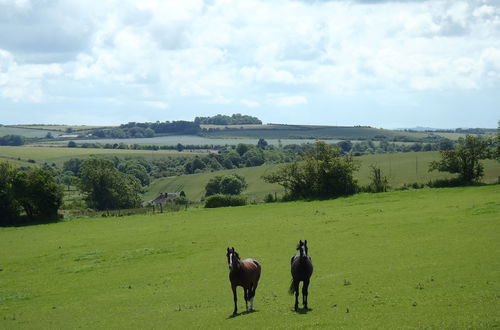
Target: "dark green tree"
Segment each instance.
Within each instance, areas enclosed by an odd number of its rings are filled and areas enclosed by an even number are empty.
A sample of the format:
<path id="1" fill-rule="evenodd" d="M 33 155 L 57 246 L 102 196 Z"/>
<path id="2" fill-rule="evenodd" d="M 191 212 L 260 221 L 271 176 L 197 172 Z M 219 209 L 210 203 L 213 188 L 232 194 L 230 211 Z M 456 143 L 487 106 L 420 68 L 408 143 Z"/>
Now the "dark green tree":
<path id="1" fill-rule="evenodd" d="M 90 207 L 99 210 L 107 210 L 129 208 L 138 207 L 140 204 L 140 198 L 139 193 L 141 189 L 138 180 L 126 174 L 119 172 L 114 166 L 113 162 L 107 159 L 91 158 L 84 161 L 82 165 L 80 187 L 81 191 L 86 195 L 85 199 Z"/>
<path id="2" fill-rule="evenodd" d="M 357 167 L 350 155 L 341 157 L 339 148 L 332 146 L 321 141 L 316 141 L 314 149 L 307 154 L 304 161 L 300 163 L 296 162 L 289 164 L 282 165 L 277 171 L 263 177 L 266 182 L 273 183 L 277 183 L 283 186 L 286 190 L 287 198 L 293 199 L 308 198 L 326 198 L 352 194 L 357 191 L 357 184 L 353 174 Z"/>
<path id="3" fill-rule="evenodd" d="M 231 174 L 233 175 L 227 175 L 223 176 L 220 182 L 220 193 L 227 195 L 239 195 L 243 190 L 247 188 L 247 184 L 245 178 L 241 176 L 236 174 Z"/>
<path id="4" fill-rule="evenodd" d="M 16 199 L 14 193 L 14 189 L 13 184 L 19 172 L 7 162 L 0 162 L 0 225 L 6 225 L 14 223 L 19 215 L 20 209 L 20 204 Z"/>
<path id="5" fill-rule="evenodd" d="M 53 173 L 50 171 L 38 168 L 27 172 L 21 171 L 13 167 L 7 163 L 0 163 L 0 225 L 9 225 L 16 224 L 28 221 L 54 219 L 58 218 L 57 212 L 62 203 L 63 192 L 63 187 L 57 183 Z M 22 217 L 22 211 L 27 215 Z"/>
<path id="6" fill-rule="evenodd" d="M 437 170 L 444 172 L 449 172 L 454 174 L 458 174 L 458 180 L 465 184 L 469 184 L 480 180 L 484 173 L 484 167 L 480 160 L 488 158 L 488 152 L 487 150 L 488 142 L 480 138 L 470 135 L 466 135 L 465 139 L 459 140 L 459 144 L 455 149 L 447 150 L 441 150 L 441 159 L 438 161 L 432 161 L 430 164 L 429 171 Z"/>
<path id="7" fill-rule="evenodd" d="M 268 145 L 268 143 L 265 139 L 261 138 L 258 140 L 257 147 L 261 149 L 265 149 Z"/>
<path id="8" fill-rule="evenodd" d="M 14 181 L 14 194 L 26 213 L 29 219 L 33 220 L 40 219 L 52 219 L 57 217 L 58 208 L 62 205 L 63 197 L 63 187 L 56 182 L 55 178 L 50 171 L 38 168 L 28 172 L 20 172 Z"/>
<path id="9" fill-rule="evenodd" d="M 229 174 L 231 175 L 217 176 L 211 178 L 205 187 L 205 196 L 209 196 L 218 194 L 229 195 L 236 195 L 240 194 L 243 190 L 247 188 L 247 184 L 245 178 L 237 174 Z"/>
<path id="10" fill-rule="evenodd" d="M 370 165 L 371 175 L 370 177 L 371 181 L 367 188 L 368 188 L 367 191 L 376 193 L 380 192 L 384 192 L 388 191 L 389 187 L 388 181 L 387 177 L 383 174 L 379 166 L 374 165 Z"/>

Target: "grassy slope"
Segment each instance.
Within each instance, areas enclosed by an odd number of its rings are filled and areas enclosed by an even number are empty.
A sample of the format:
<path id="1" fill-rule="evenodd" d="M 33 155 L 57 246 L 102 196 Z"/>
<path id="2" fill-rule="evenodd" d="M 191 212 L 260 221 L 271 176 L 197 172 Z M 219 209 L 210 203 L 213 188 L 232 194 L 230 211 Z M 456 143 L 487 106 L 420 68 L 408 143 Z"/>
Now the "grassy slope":
<path id="1" fill-rule="evenodd" d="M 71 158 L 85 158 L 91 155 L 96 155 L 126 157 L 143 157 L 149 159 L 153 158 L 158 159 L 169 157 L 175 157 L 181 155 L 187 156 L 195 155 L 189 152 L 181 153 L 176 151 L 162 150 L 155 151 L 145 150 L 98 149 L 90 148 L 75 148 L 53 147 L 40 147 L 26 146 L 16 147 L 0 146 L 0 160 L 4 159 L 8 160 L 13 158 L 17 159 L 18 157 L 24 160 L 32 159 L 41 162 L 55 163 L 58 165 L 62 165 L 63 163 Z"/>
<path id="2" fill-rule="evenodd" d="M 383 154 L 363 156 L 354 158 L 360 163 L 360 168 L 356 175 L 360 184 L 365 185 L 369 183 L 371 164 L 380 166 L 384 175 L 388 176 L 390 185 L 397 188 L 405 183 L 419 182 L 424 183 L 432 179 L 451 177 L 447 173 L 428 172 L 428 163 L 439 158 L 439 152 L 423 152 L 416 153 Z M 244 176 L 249 186 L 243 194 L 253 200 L 261 201 L 267 193 L 282 193 L 282 188 L 278 185 L 265 183 L 261 178 L 262 175 L 273 171 L 277 167 L 275 165 L 257 167 L 181 176 L 172 178 L 162 178 L 154 181 L 149 187 L 143 198 L 150 201 L 161 192 L 177 192 L 184 190 L 190 200 L 199 200 L 204 194 L 204 188 L 207 182 L 214 176 L 229 173 L 237 173 Z M 485 167 L 485 176 L 482 181 L 489 183 L 496 182 L 500 174 L 500 163 L 488 160 L 484 161 Z"/>
<path id="3" fill-rule="evenodd" d="M 446 189 L 429 189 L 379 194 L 363 194 L 331 201 L 284 203 L 210 210 L 198 209 L 172 214 L 90 219 L 20 228 L 0 228 L 0 328 L 16 329 L 69 328 L 288 328 L 490 328 L 500 325 L 499 277 L 500 267 L 500 230 L 498 219 L 500 212 L 500 186 L 492 186 Z M 242 257 L 256 257 L 264 267 L 255 301 L 256 312 L 231 318 L 232 300 L 224 251 L 227 246 L 235 246 Z M 298 315 L 292 311 L 293 298 L 286 293 L 290 281 L 289 261 L 298 239 L 307 239 L 315 267 L 310 288 L 309 302 L 312 311 Z M 241 289 L 238 293 L 240 311 L 244 306 Z"/>
<path id="4" fill-rule="evenodd" d="M 419 139 L 428 136 L 428 133 L 416 132 L 407 132 L 392 130 L 363 127 L 347 127 L 325 126 L 299 125 L 264 125 L 261 127 L 256 126 L 246 129 L 240 129 L 238 125 L 234 129 L 224 129 L 225 126 L 220 126 L 221 130 L 205 134 L 206 136 L 213 137 L 235 137 L 276 139 L 279 138 L 283 139 L 290 138 L 303 137 L 307 138 L 312 137 L 316 138 L 345 139 L 355 140 L 362 139 L 371 139 L 378 135 L 383 135 L 391 139 L 397 136 L 407 136 L 415 139 Z"/>
<path id="5" fill-rule="evenodd" d="M 48 132 L 50 132 L 54 135 L 61 133 L 54 130 L 50 130 L 34 129 L 18 127 L 9 126 L 9 127 L 4 126 L 0 126 L 0 136 L 9 135 L 20 135 L 26 137 L 36 137 L 41 138 L 46 136 Z"/>

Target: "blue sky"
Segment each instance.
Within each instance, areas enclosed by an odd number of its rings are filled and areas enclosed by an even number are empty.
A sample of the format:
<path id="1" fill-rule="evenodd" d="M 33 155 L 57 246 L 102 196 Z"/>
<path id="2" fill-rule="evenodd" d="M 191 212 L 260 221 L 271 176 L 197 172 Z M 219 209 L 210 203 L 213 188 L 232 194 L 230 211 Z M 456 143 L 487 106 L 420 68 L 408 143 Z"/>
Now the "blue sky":
<path id="1" fill-rule="evenodd" d="M 203 0 L 146 0 L 142 1 L 112 0 L 59 1 L 53 0 L 0 0 L 0 124 L 40 123 L 104 125 L 136 121 L 192 120 L 196 116 L 239 113 L 255 115 L 267 123 L 346 125 L 366 125 L 389 128 L 424 126 L 444 128 L 465 127 L 496 127 L 500 116 L 500 0 L 442 1 L 395 1 Z"/>

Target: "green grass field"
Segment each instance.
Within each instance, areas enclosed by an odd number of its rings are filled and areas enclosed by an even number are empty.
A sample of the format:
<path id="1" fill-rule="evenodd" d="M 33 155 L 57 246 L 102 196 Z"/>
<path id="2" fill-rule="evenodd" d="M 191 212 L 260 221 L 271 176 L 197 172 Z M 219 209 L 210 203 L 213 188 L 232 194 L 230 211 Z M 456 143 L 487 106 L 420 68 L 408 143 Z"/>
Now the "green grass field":
<path id="1" fill-rule="evenodd" d="M 9 146 L 0 146 L 0 160 L 5 160 L 10 161 L 19 158 L 28 164 L 26 161 L 31 159 L 41 163 L 55 163 L 60 166 L 66 161 L 72 158 L 86 158 L 92 155 L 126 157 L 143 157 L 147 159 L 160 159 L 168 157 L 189 156 L 195 156 L 195 154 L 190 152 L 182 152 L 166 150 L 156 150 L 158 151 L 144 150 L 106 149 L 86 148 L 43 147 L 27 146 L 13 147 Z"/>
<path id="2" fill-rule="evenodd" d="M 55 130 L 46 130 L 31 128 L 26 128 L 14 126 L 0 126 L 0 136 L 9 135 L 20 135 L 25 137 L 34 138 L 34 137 L 39 138 L 45 137 L 49 132 L 54 135 L 57 135 L 61 133 Z"/>
<path id="3" fill-rule="evenodd" d="M 235 173 L 244 176 L 248 184 L 248 188 L 242 193 L 252 201 L 261 202 L 268 193 L 282 194 L 283 190 L 281 186 L 264 182 L 261 176 L 275 170 L 278 165 L 267 165 L 256 167 L 230 170 L 158 179 L 152 182 L 143 197 L 144 200 L 151 200 L 161 192 L 179 192 L 183 189 L 190 200 L 200 200 L 205 193 L 204 189 L 209 180 L 216 175 Z M 439 152 L 420 152 L 414 153 L 380 154 L 355 157 L 356 161 L 360 164 L 360 169 L 355 175 L 361 185 L 367 185 L 370 181 L 370 165 L 376 165 L 380 167 L 384 175 L 388 177 L 390 185 L 394 188 L 415 182 L 426 183 L 431 180 L 453 177 L 450 174 L 436 171 L 428 172 L 430 161 L 439 159 Z M 484 160 L 485 175 L 482 181 L 486 183 L 496 183 L 500 175 L 500 164 L 493 160 Z"/>
<path id="4" fill-rule="evenodd" d="M 276 139 L 287 139 L 300 137 L 303 138 L 311 138 L 346 139 L 351 140 L 372 139 L 378 136 L 384 136 L 390 139 L 395 137 L 406 136 L 414 140 L 418 140 L 429 135 L 428 133 L 420 132 L 408 132 L 367 127 L 347 127 L 304 125 L 252 125 L 241 130 L 239 125 L 230 126 L 224 126 L 220 125 L 220 130 L 212 132 L 205 133 L 206 136 L 213 137 L 222 137 L 226 138 L 231 137 Z M 225 129 L 227 127 L 230 129 Z"/>
<path id="5" fill-rule="evenodd" d="M 181 329 L 203 328 L 300 329 L 305 328 L 340 329 L 490 329 L 500 326 L 500 225 L 500 185 L 445 189 L 427 189 L 376 194 L 364 194 L 327 201 L 282 203 L 219 209 L 194 209 L 176 213 L 110 218 L 83 219 L 30 227 L 0 228 L 0 328 L 5 329 L 143 329 L 158 328 Z M 225 254 L 226 246 L 234 246 L 243 258 L 254 257 L 262 263 L 262 274 L 255 300 L 256 312 L 230 317 L 233 307 Z M 309 290 L 310 312 L 293 312 L 293 298 L 287 294 L 290 278 L 290 258 L 299 239 L 307 239 L 315 269 Z M 243 291 L 239 289 L 239 310 L 244 310 Z"/>
<path id="6" fill-rule="evenodd" d="M 85 131 L 96 128 L 107 128 L 111 126 L 98 126 L 76 125 L 15 125 L 17 126 L 15 127 L 32 129 L 49 130 L 61 132 L 66 132 L 67 129 L 70 128 L 74 131 Z"/>

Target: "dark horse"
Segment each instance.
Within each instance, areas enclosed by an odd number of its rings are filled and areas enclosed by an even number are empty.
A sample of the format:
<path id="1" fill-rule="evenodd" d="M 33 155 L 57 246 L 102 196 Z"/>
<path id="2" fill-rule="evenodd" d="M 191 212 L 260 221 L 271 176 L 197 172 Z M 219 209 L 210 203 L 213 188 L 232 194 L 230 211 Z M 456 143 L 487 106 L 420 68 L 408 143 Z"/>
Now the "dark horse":
<path id="1" fill-rule="evenodd" d="M 307 304 L 308 288 L 310 280 L 313 270 L 312 259 L 308 254 L 307 239 L 303 243 L 300 239 L 296 249 L 300 251 L 291 258 L 291 266 L 292 282 L 289 289 L 289 293 L 291 294 L 295 293 L 295 305 L 294 307 L 297 312 L 298 306 L 299 285 L 302 280 L 303 284 L 302 290 L 303 300 L 303 305 L 304 309 L 308 310 Z"/>
<path id="2" fill-rule="evenodd" d="M 261 272 L 261 265 L 255 260 L 250 258 L 242 260 L 241 261 L 239 255 L 232 246 L 232 249 L 227 248 L 227 258 L 230 271 L 229 276 L 233 293 L 234 303 L 234 310 L 233 315 L 237 315 L 237 294 L 236 290 L 237 286 L 242 286 L 244 290 L 244 296 L 246 304 L 246 312 L 253 311 L 253 301 L 257 287 Z M 248 307 L 250 301 L 250 309 Z"/>

